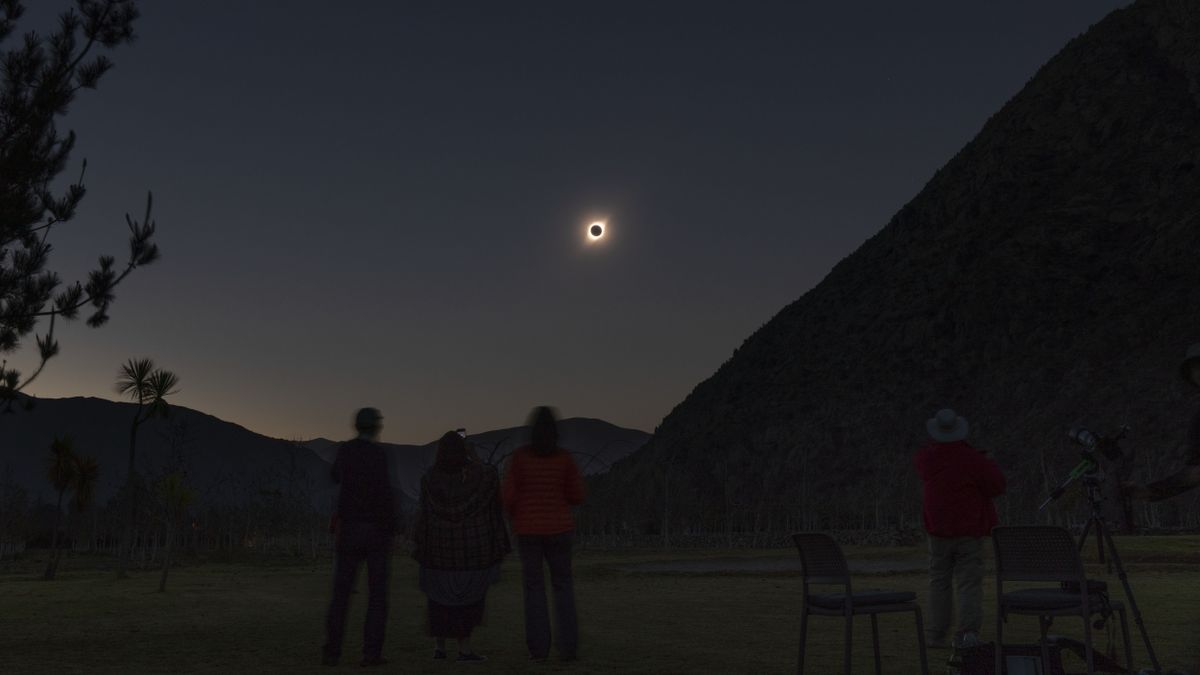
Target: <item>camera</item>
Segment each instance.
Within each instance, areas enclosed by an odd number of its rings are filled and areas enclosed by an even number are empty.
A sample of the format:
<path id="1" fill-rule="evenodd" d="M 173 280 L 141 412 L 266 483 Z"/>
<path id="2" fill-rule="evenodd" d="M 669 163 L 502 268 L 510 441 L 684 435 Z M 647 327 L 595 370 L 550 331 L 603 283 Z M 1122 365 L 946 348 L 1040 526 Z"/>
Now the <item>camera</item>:
<path id="1" fill-rule="evenodd" d="M 1069 430 L 1067 435 L 1069 439 L 1089 450 L 1094 450 L 1098 442 L 1098 437 L 1086 429 L 1081 428 L 1079 429 L 1073 429 Z"/>

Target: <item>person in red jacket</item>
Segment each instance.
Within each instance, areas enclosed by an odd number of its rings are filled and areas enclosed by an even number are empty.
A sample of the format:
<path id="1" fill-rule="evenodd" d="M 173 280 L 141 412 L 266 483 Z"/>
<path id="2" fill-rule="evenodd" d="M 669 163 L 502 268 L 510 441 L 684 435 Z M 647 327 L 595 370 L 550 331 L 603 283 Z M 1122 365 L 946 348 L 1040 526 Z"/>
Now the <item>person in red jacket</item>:
<path id="1" fill-rule="evenodd" d="M 950 409 L 942 409 L 925 425 L 931 441 L 917 452 L 914 459 L 916 469 L 923 482 L 923 520 L 929 539 L 930 561 L 930 617 L 926 627 L 926 642 L 930 647 L 946 648 L 955 590 L 958 596 L 958 628 L 952 645 L 957 648 L 979 645 L 979 633 L 982 623 L 982 540 L 998 522 L 993 499 L 1005 492 L 1005 479 L 996 462 L 964 441 L 968 432 L 968 421 Z"/>
<path id="2" fill-rule="evenodd" d="M 584 502 L 585 490 L 580 471 L 569 453 L 558 446 L 557 422 L 554 412 L 549 407 L 538 407 L 530 415 L 531 443 L 514 451 L 509 461 L 502 488 L 504 506 L 510 517 L 512 530 L 516 536 L 522 567 L 526 642 L 531 658 L 539 661 L 547 658 L 551 644 L 551 632 L 543 572 L 543 560 L 549 568 L 554 598 L 558 652 L 564 660 L 576 660 L 578 651 L 578 631 L 571 565 L 573 524 L 570 507 Z"/>

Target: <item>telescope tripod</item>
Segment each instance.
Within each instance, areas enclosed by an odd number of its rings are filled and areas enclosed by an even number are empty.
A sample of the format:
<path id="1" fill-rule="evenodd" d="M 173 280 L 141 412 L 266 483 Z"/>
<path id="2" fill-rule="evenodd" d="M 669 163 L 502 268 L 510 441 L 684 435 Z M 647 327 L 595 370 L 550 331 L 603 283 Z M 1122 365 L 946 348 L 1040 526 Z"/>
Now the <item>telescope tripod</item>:
<path id="1" fill-rule="evenodd" d="M 1078 550 L 1082 553 L 1089 533 L 1094 531 L 1096 535 L 1097 550 L 1100 563 L 1105 565 L 1106 572 L 1111 574 L 1114 566 L 1128 601 L 1130 612 L 1141 636 L 1155 673 L 1161 674 L 1163 672 L 1153 648 L 1139 608 L 1117 549 L 1106 523 L 1100 504 L 1103 498 L 1099 481 L 1095 476 L 1084 475 L 1083 479 L 1084 491 L 1090 505 L 1091 513 L 1078 542 Z M 1106 548 L 1109 556 L 1106 561 Z"/>

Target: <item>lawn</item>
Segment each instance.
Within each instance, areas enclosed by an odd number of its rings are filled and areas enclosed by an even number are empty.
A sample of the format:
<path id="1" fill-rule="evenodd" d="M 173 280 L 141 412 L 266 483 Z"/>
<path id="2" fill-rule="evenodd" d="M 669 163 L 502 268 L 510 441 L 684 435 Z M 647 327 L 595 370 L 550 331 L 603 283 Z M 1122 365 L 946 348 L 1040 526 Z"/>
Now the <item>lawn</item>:
<path id="1" fill-rule="evenodd" d="M 100 567 L 108 562 L 74 557 L 63 562 L 59 581 L 41 582 L 36 557 L 0 569 L 0 673 L 323 673 L 356 670 L 365 597 L 355 595 L 343 664 L 333 669 L 317 666 L 332 564 L 213 564 L 186 566 L 173 570 L 167 593 L 157 593 L 158 574 L 144 571 L 122 582 Z M 790 551 L 732 551 L 584 552 L 575 558 L 581 630 L 580 662 L 531 664 L 526 659 L 517 559 L 506 561 L 503 581 L 489 594 L 487 620 L 474 639 L 476 650 L 490 658 L 477 669 L 506 673 L 782 673 L 795 671 L 799 575 L 793 572 L 642 573 L 622 571 L 643 562 L 790 557 Z M 1164 666 L 1178 668 L 1200 651 L 1200 537 L 1144 538 L 1118 540 L 1155 647 Z M 393 562 L 390 614 L 385 655 L 392 663 L 381 672 L 435 673 L 465 667 L 431 660 L 432 642 L 423 635 L 424 598 L 416 588 L 416 566 L 410 559 L 398 555 Z M 881 638 L 886 673 L 919 672 L 911 614 L 882 617 Z M 810 624 L 808 673 L 840 673 L 841 622 L 817 617 Z M 856 588 L 910 589 L 925 597 L 925 577 L 922 571 L 855 576 Z M 912 560 L 924 557 L 921 548 L 845 548 L 851 560 Z M 855 673 L 872 673 L 869 623 L 865 618 L 855 623 Z M 1014 616 L 1005 634 L 1015 641 L 1033 642 L 1037 620 Z M 1051 632 L 1080 637 L 1079 621 L 1062 621 Z M 930 651 L 931 672 L 941 674 L 947 651 Z M 1134 628 L 1138 667 L 1148 666 Z M 985 609 L 985 640 L 991 635 L 994 616 Z M 984 608 L 991 607 L 994 584 L 989 578 Z"/>

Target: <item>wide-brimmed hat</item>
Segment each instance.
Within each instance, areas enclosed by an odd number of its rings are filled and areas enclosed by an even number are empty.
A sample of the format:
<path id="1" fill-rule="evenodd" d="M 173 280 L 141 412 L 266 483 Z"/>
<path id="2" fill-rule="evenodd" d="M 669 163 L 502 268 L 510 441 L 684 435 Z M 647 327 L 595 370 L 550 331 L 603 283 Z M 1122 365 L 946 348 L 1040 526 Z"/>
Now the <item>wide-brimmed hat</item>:
<path id="1" fill-rule="evenodd" d="M 966 419 L 960 416 L 953 410 L 947 408 L 937 412 L 934 417 L 927 420 L 926 425 L 929 436 L 936 441 L 943 442 L 951 442 L 965 439 L 968 433 L 968 423 Z"/>
<path id="2" fill-rule="evenodd" d="M 1200 382 L 1193 379 L 1191 372 L 1192 365 L 1200 361 L 1200 343 L 1194 343 L 1188 348 L 1183 361 L 1180 366 L 1180 372 L 1185 381 L 1195 385 L 1200 386 Z"/>

